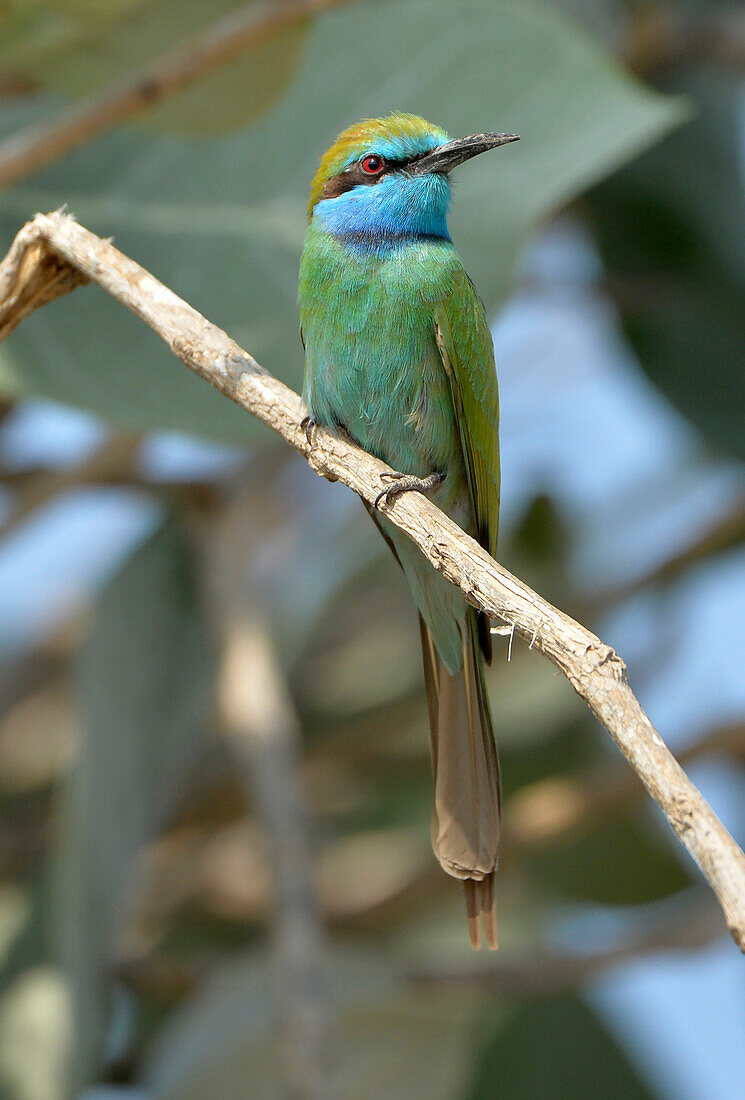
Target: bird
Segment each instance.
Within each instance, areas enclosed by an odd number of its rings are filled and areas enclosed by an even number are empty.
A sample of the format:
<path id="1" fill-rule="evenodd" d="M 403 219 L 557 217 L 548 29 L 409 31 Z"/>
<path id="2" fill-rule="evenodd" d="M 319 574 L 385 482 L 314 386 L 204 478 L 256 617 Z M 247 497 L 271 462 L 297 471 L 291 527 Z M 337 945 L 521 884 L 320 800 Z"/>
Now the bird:
<path id="1" fill-rule="evenodd" d="M 471 946 L 480 948 L 482 925 L 488 947 L 497 948 L 495 887 L 501 824 L 501 790 L 498 760 L 483 665 L 491 660 L 490 622 L 467 602 L 463 593 L 432 568 L 416 546 L 384 515 L 399 492 L 422 491 L 493 556 L 496 551 L 500 491 L 498 390 L 493 345 L 483 305 L 455 249 L 447 225 L 452 170 L 481 153 L 519 139 L 514 133 L 480 133 L 453 140 L 444 130 L 415 115 L 397 111 L 383 117 L 366 119 L 343 130 L 321 159 L 311 187 L 306 235 L 301 259 L 298 297 L 305 366 L 303 397 L 309 413 L 305 421 L 309 442 L 316 425 L 344 434 L 392 468 L 370 512 L 408 580 L 419 615 L 434 784 L 431 838 L 435 855 L 445 872 L 463 882 Z"/>

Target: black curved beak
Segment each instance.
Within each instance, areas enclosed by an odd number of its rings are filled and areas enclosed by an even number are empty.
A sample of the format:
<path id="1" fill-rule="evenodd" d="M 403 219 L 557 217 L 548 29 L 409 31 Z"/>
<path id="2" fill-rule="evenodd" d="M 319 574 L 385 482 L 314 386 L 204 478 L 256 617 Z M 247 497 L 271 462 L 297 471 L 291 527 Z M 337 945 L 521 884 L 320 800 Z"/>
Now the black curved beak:
<path id="1" fill-rule="evenodd" d="M 422 174 L 432 172 L 447 173 L 460 164 L 488 150 L 519 140 L 519 135 L 502 133 L 483 133 L 469 136 L 451 141 L 435 149 L 407 166 L 407 170 L 412 174 Z"/>

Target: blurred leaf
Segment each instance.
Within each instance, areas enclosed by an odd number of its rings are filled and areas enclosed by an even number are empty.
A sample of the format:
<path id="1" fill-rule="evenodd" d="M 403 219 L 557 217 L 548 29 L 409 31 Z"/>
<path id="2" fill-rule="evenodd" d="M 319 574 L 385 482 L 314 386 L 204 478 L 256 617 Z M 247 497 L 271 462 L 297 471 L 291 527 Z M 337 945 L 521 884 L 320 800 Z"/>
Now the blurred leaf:
<path id="1" fill-rule="evenodd" d="M 678 90 L 688 91 L 700 109 L 695 121 L 587 197 L 608 273 L 610 288 L 621 311 L 626 330 L 645 370 L 660 389 L 702 432 L 711 449 L 745 458 L 745 387 L 743 383 L 743 349 L 745 345 L 745 195 L 742 172 L 742 85 L 740 79 L 704 73 L 679 83 Z"/>
<path id="2" fill-rule="evenodd" d="M 690 885 L 693 878 L 681 861 L 671 839 L 666 838 L 657 823 L 634 811 L 602 823 L 584 835 L 546 850 L 532 853 L 529 862 L 530 870 L 541 890 L 554 893 L 560 897 L 609 905 L 641 904 L 663 898 Z"/>
<path id="3" fill-rule="evenodd" d="M 412 991 L 395 979 L 379 955 L 336 949 L 327 956 L 324 968 L 329 1025 L 326 1039 L 328 1100 L 408 1100 L 415 1096 L 426 1096 L 432 1100 L 450 1100 L 461 1093 L 470 1063 L 470 1037 L 477 998 L 469 991 L 431 997 L 429 993 Z M 250 1081 L 250 1095 L 266 1100 L 279 1100 L 287 1095 L 283 1069 L 285 1057 L 280 1042 L 276 971 L 251 955 L 214 977 L 183 1011 L 170 1020 L 156 1044 L 146 1081 L 153 1100 L 244 1100 Z"/>
<path id="4" fill-rule="evenodd" d="M 7 2 L 0 11 L 0 73 L 7 70 L 20 71 L 37 56 L 48 56 L 76 42 L 81 31 L 79 24 L 64 11 L 51 9 L 40 4 L 13 4 L 12 8 Z"/>
<path id="5" fill-rule="evenodd" d="M 156 60 L 233 11 L 247 7 L 241 0 L 158 0 L 157 4 L 142 0 L 48 0 L 25 11 L 19 10 L 0 23 L 5 35 L 0 46 L 0 69 L 8 67 L 29 77 L 42 88 L 74 98 L 103 92 L 138 68 Z M 305 41 L 308 23 L 301 23 L 246 51 L 243 56 L 161 105 L 151 108 L 140 118 L 148 125 L 188 134 L 213 136 L 251 123 L 274 104 L 292 77 Z"/>
<path id="6" fill-rule="evenodd" d="M 101 596 L 92 632 L 81 657 L 80 692 L 85 738 L 71 796 L 72 831 L 60 881 L 72 945 L 77 1002 L 76 1038 L 83 1066 L 90 1069 L 96 1059 L 106 1027 L 105 1003 L 110 986 L 113 955 L 125 918 L 132 859 L 142 842 L 165 822 L 183 780 L 210 732 L 214 670 L 208 629 L 202 615 L 190 549 L 172 521 L 155 534 L 125 565 Z"/>
<path id="7" fill-rule="evenodd" d="M 110 33 L 124 20 L 143 6 L 145 0 L 35 0 L 31 3 L 20 0 L 8 0 L 0 6 L 0 75 L 6 72 L 23 73 L 44 88 L 58 88 L 57 77 L 64 74 L 66 57 L 76 54 L 85 39 L 93 39 L 99 32 Z"/>
<path id="8" fill-rule="evenodd" d="M 391 1100 L 407 1100 L 419 1096 L 434 1100 L 449 1100 L 461 1094 L 469 1073 L 472 1058 L 471 1039 L 477 999 L 471 991 L 439 992 L 436 998 L 426 991 L 404 990 L 377 1005 L 366 1004 L 358 997 L 342 1012 L 332 1033 L 339 1059 L 332 1081 L 332 1096 L 345 1100 L 378 1100 L 381 1096 Z"/>
<path id="9" fill-rule="evenodd" d="M 511 564 L 511 569 L 531 587 L 540 592 L 551 602 L 561 607 L 571 606 L 575 596 L 575 586 L 570 577 L 568 562 L 571 545 L 571 536 L 566 520 L 557 504 L 546 493 L 539 493 L 531 500 L 525 502 L 525 510 L 509 541 L 509 547 L 502 546 L 500 552 Z"/>
<path id="10" fill-rule="evenodd" d="M 599 740 L 597 725 L 580 700 L 576 703 L 557 690 L 553 696 L 548 690 L 549 679 L 543 671 L 544 667 L 549 669 L 550 680 L 554 685 L 567 686 L 563 678 L 552 676 L 552 665 L 540 660 L 531 682 L 525 674 L 531 671 L 524 661 L 523 689 L 503 722 L 506 736 L 499 738 L 505 797 L 555 775 L 581 773 L 592 764 L 605 760 L 605 745 Z M 509 737 L 509 719 L 520 701 L 523 713 L 515 718 L 522 725 L 521 735 Z M 530 682 L 535 684 L 536 702 L 530 696 Z M 493 707 L 501 700 L 501 695 L 492 695 Z M 550 708 L 552 701 L 554 709 L 552 714 Z"/>
<path id="11" fill-rule="evenodd" d="M 297 663 L 303 679 L 308 680 L 308 664 L 334 647 L 347 622 L 338 612 L 340 606 L 347 608 L 351 593 L 363 600 L 358 614 L 363 620 L 369 607 L 370 572 L 384 563 L 385 579 L 375 590 L 375 610 L 379 610 L 381 590 L 400 583 L 398 603 L 405 588 L 401 572 L 372 523 L 361 521 L 365 517 L 358 498 L 318 477 L 304 461 L 274 436 L 269 446 L 254 451 L 239 490 L 223 513 L 213 548 L 221 548 L 226 541 L 228 560 L 245 562 L 252 586 L 272 609 L 272 628 L 287 668 Z M 383 608 L 378 617 L 390 623 Z M 398 607 L 394 597 L 385 603 Z M 405 607 L 415 622 L 413 609 Z"/>
<path id="12" fill-rule="evenodd" d="M 300 23 L 250 49 L 246 56 L 225 65 L 217 72 L 201 80 L 197 84 L 149 111 L 142 118 L 143 125 L 156 129 L 206 138 L 247 126 L 269 111 L 286 90 L 294 76 L 308 37 L 308 24 Z"/>
<path id="13" fill-rule="evenodd" d="M 467 1095 L 469 1100 L 491 1100 L 495 1097 L 507 1097 L 511 1100 L 572 1100 L 601 1097 L 605 1100 L 653 1100 L 653 1094 L 638 1075 L 603 1024 L 587 1005 L 576 996 L 567 995 L 527 1004 L 496 1032 L 485 1048 L 474 1085 Z"/>
<path id="14" fill-rule="evenodd" d="M 360 117 L 402 108 L 421 113 L 457 134 L 504 127 L 523 133 L 524 142 L 462 169 L 453 221 L 454 236 L 491 314 L 508 293 L 517 255 L 528 233 L 547 214 L 641 150 L 682 119 L 681 104 L 649 92 L 623 73 L 571 20 L 548 5 L 504 0 L 487 5 L 473 0 L 455 6 L 443 0 L 380 1 L 331 11 L 314 22 L 301 65 L 289 93 L 246 134 L 199 143 L 120 132 L 101 139 L 1 198 L 0 231 L 10 240 L 22 217 L 66 202 L 84 224 L 106 235 L 116 233 L 117 243 L 252 351 L 267 367 L 297 389 L 302 374 L 302 354 L 297 333 L 296 286 L 308 188 L 321 151 L 341 128 Z M 18 329 L 3 356 L 3 369 L 29 390 L 89 408 L 128 428 L 177 428 L 225 438 L 246 438 L 256 423 L 186 373 L 144 326 L 96 290 L 84 290 L 47 308 Z M 0 132 L 16 129 L 24 119 L 23 109 L 5 107 L 0 115 Z M 427 27 L 427 50 L 421 49 L 423 25 Z"/>
<path id="15" fill-rule="evenodd" d="M 568 555 L 569 548 L 569 534 L 559 509 L 553 500 L 546 493 L 539 493 L 530 501 L 517 529 L 513 535 L 511 551 L 539 563 L 549 559 L 556 563 L 564 563 Z"/>
<path id="16" fill-rule="evenodd" d="M 13 947 L 20 937 L 29 920 L 31 901 L 27 891 L 17 886 L 5 884 L 0 887 L 0 966 L 4 978 L 8 959 L 12 954 Z"/>

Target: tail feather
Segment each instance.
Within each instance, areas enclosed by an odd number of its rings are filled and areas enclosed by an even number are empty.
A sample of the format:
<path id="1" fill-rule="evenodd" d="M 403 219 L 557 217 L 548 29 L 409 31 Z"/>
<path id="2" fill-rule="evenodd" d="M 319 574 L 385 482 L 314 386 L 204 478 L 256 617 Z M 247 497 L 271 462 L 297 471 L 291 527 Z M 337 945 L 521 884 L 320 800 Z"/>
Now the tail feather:
<path id="1" fill-rule="evenodd" d="M 464 627 L 462 669 L 455 675 L 450 674 L 439 656 L 428 628 L 420 618 L 425 680 L 428 700 L 435 793 L 432 826 L 432 842 L 435 855 L 446 872 L 463 881 L 470 938 L 474 948 L 480 947 L 482 920 L 488 946 L 494 950 L 497 946 L 494 876 L 498 857 L 501 817 L 501 795 L 497 754 L 483 677 L 475 613 L 469 611 Z"/>
<path id="2" fill-rule="evenodd" d="M 465 879 L 463 885 L 469 934 L 471 945 L 476 951 L 481 948 L 481 934 L 483 922 L 487 945 L 490 950 L 498 950 L 498 944 L 495 891 L 495 872 L 491 872 L 483 880 Z"/>

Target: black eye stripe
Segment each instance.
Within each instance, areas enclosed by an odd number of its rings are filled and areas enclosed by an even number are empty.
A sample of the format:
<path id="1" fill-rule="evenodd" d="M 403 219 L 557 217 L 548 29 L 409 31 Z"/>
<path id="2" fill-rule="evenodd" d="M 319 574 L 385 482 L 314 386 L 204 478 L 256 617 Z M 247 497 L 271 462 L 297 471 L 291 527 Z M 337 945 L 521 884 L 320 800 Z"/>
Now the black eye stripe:
<path id="1" fill-rule="evenodd" d="M 424 152 L 411 157 L 394 160 L 386 158 L 381 154 L 373 152 L 368 152 L 336 176 L 327 181 L 322 194 L 321 199 L 337 197 L 359 185 L 373 186 L 390 173 L 404 170 L 424 157 L 429 155 L 429 152 Z M 362 161 L 369 156 L 380 157 L 383 162 L 383 170 L 373 174 L 365 171 L 362 167 Z"/>
<path id="2" fill-rule="evenodd" d="M 422 153 L 411 157 L 395 160 L 383 157 L 381 154 L 367 154 L 356 163 L 361 164 L 363 160 L 370 156 L 379 157 L 383 163 L 384 167 L 384 171 L 393 171 L 402 169 L 409 165 L 418 161 L 428 154 Z M 350 171 L 350 168 L 345 171 Z"/>

